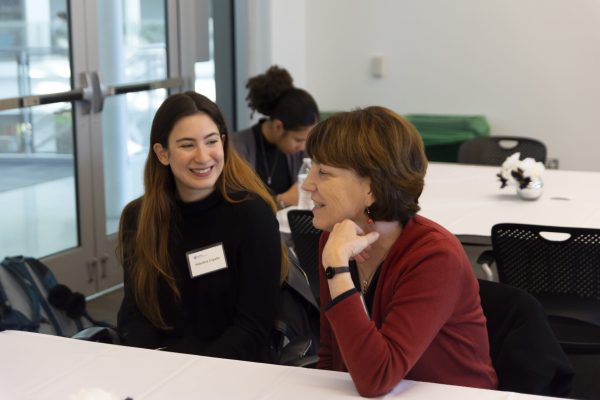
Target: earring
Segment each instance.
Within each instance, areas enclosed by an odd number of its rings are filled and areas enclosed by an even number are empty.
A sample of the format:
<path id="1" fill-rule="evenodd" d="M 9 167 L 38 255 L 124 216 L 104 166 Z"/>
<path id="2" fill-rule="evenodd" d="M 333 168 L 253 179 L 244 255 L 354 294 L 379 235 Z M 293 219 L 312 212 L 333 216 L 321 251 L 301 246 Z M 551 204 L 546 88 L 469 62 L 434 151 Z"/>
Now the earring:
<path id="1" fill-rule="evenodd" d="M 374 222 L 372 217 L 372 213 L 369 207 L 366 207 L 365 210 L 365 212 L 368 217 L 367 223 L 368 225 L 372 225 Z"/>

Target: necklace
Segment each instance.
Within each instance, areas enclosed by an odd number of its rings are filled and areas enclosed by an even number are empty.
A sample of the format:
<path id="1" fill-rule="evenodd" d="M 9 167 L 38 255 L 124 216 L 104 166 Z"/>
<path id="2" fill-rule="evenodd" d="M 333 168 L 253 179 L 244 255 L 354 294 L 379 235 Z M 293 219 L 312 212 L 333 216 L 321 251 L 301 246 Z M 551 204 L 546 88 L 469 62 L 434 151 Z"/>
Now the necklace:
<path id="1" fill-rule="evenodd" d="M 279 157 L 279 152 L 276 148 L 273 164 L 269 170 L 269 167 L 267 157 L 266 149 L 265 147 L 263 134 L 259 131 L 259 136 L 265 172 L 267 175 L 267 184 L 269 187 L 272 183 L 272 179 Z"/>
<path id="2" fill-rule="evenodd" d="M 370 283 L 375 273 L 379 268 L 379 266 L 377 266 L 370 274 L 367 279 L 360 280 L 362 281 L 360 282 L 361 288 L 361 292 L 363 296 L 365 296 L 369 288 Z"/>

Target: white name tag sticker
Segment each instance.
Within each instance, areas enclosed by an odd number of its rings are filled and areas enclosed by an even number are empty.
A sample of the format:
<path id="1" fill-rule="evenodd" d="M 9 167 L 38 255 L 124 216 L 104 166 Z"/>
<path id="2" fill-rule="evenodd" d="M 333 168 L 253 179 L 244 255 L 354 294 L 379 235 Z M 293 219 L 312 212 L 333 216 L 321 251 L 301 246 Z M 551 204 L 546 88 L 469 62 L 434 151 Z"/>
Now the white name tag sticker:
<path id="1" fill-rule="evenodd" d="M 194 250 L 186 253 L 189 268 L 191 277 L 194 278 L 208 273 L 227 268 L 227 264 L 223 247 L 224 246 L 220 243 L 197 250 Z"/>

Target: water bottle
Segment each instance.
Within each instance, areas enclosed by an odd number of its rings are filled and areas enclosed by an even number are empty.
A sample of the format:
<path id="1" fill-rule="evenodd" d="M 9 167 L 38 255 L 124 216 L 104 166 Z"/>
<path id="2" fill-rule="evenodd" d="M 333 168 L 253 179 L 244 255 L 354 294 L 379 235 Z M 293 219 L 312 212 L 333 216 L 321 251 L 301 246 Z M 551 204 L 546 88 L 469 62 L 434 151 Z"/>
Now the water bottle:
<path id="1" fill-rule="evenodd" d="M 303 163 L 299 170 L 297 181 L 298 183 L 298 191 L 299 195 L 298 208 L 301 209 L 312 209 L 314 205 L 310 197 L 310 193 L 302 189 L 302 185 L 304 181 L 307 176 L 311 166 L 311 158 L 303 158 Z"/>

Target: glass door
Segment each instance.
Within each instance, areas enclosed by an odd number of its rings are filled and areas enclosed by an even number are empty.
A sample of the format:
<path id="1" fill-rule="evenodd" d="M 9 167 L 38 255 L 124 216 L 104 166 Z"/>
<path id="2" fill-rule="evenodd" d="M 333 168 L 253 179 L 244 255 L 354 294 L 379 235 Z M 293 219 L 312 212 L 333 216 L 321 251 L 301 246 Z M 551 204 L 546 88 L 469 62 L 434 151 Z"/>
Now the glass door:
<path id="1" fill-rule="evenodd" d="M 91 118 L 91 147 L 102 152 L 92 151 L 92 182 L 103 182 L 90 189 L 94 194 L 95 212 L 94 235 L 96 239 L 96 256 L 92 261 L 96 269 L 99 290 L 108 288 L 122 281 L 122 271 L 117 262 L 115 252 L 119 218 L 123 207 L 130 201 L 143 193 L 143 168 L 149 149 L 149 135 L 152 118 L 156 110 L 168 94 L 168 89 L 183 88 L 183 79 L 170 73 L 169 57 L 178 54 L 168 49 L 167 13 L 169 9 L 166 0 L 98 0 L 89 2 L 90 6 L 85 9 L 88 29 L 86 48 L 96 48 L 97 52 L 88 55 L 87 68 L 92 71 L 92 78 L 99 82 L 97 106 Z M 177 3 L 171 2 L 171 13 L 176 15 Z M 171 35 L 177 37 L 177 30 Z"/>
<path id="2" fill-rule="evenodd" d="M 80 266 L 67 273 L 60 266 L 56 272 L 67 285 L 75 285 L 86 292 L 94 291 L 95 283 L 86 267 L 86 256 L 93 252 L 92 238 L 79 228 L 78 222 L 80 207 L 87 199 L 78 199 L 77 180 L 77 158 L 74 123 L 77 105 L 71 101 L 81 101 L 84 97 L 83 87 L 74 88 L 74 73 L 71 61 L 73 50 L 70 39 L 68 5 L 66 1 L 22 1 L 4 2 L 0 10 L 0 78 L 2 90 L 0 94 L 0 218 L 0 257 L 22 255 L 41 257 L 62 252 L 70 254 L 67 262 Z"/>
<path id="3" fill-rule="evenodd" d="M 208 23 L 207 1 L 179 0 L 11 0 L 0 7 L 0 182 L 0 257 L 22 254 L 42 258 L 52 268 L 60 282 L 86 294 L 92 294 L 122 282 L 122 273 L 115 259 L 116 234 L 120 212 L 125 204 L 142 193 L 142 170 L 149 146 L 148 139 L 152 115 L 169 91 L 194 88 L 194 63 L 204 60 L 200 57 L 185 57 L 179 51 L 181 39 L 196 24 Z M 201 36 L 186 41 L 193 46 L 209 41 L 209 37 Z"/>

